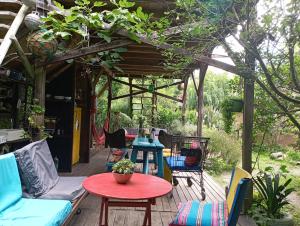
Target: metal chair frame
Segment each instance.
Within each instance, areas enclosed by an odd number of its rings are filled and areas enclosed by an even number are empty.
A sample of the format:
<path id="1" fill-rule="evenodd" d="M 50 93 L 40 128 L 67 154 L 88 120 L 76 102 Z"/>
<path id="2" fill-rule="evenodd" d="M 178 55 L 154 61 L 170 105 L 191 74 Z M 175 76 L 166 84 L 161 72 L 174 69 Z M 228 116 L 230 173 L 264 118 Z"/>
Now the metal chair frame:
<path id="1" fill-rule="evenodd" d="M 172 179 L 175 186 L 178 184 L 178 180 L 175 178 L 186 178 L 188 186 L 192 186 L 193 182 L 191 181 L 194 180 L 197 184 L 198 182 L 193 176 L 174 175 L 174 172 L 190 172 L 199 173 L 199 184 L 201 189 L 202 200 L 205 200 L 206 196 L 205 192 L 203 174 L 205 164 L 208 153 L 207 145 L 208 147 L 209 138 L 205 137 L 193 136 L 187 136 L 173 135 L 171 138 L 171 157 L 175 164 L 182 160 L 177 160 L 183 156 L 187 157 L 190 156 L 196 157 L 197 161 L 193 166 L 187 166 L 182 169 L 177 169 L 176 166 L 168 164 L 172 172 Z M 200 145 L 196 147 L 192 147 L 193 143 Z"/>

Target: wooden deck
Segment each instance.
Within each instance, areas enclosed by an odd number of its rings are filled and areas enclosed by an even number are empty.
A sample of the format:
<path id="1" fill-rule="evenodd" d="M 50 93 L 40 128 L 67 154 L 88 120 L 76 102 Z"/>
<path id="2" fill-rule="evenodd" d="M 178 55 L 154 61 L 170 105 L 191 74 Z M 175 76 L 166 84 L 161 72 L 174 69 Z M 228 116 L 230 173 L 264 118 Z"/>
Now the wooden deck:
<path id="1" fill-rule="evenodd" d="M 180 202 L 184 202 L 188 200 L 201 200 L 200 189 L 199 185 L 195 183 L 192 187 L 188 187 L 185 179 L 179 179 L 179 185 L 173 188 L 173 197 L 171 198 L 166 196 L 158 199 L 156 205 L 152 207 L 152 226 L 163 226 L 168 225 L 177 210 L 177 207 Z M 142 225 L 144 214 L 144 208 L 135 208 L 115 207 L 109 209 L 109 226 L 135 226 Z M 81 214 L 74 216 L 70 224 L 72 226 L 93 226 L 98 225 L 100 208 L 100 198 L 90 195 L 80 204 Z M 72 174 L 62 174 L 65 175 L 87 176 L 103 172 L 105 172 L 105 165 L 107 154 L 107 150 L 102 150 L 92 154 L 91 160 L 89 164 L 79 164 L 74 167 Z M 205 173 L 204 178 L 206 193 L 206 198 L 205 202 L 221 200 L 225 199 L 224 191 L 209 175 Z M 239 225 L 241 226 L 252 225 L 247 222 Z"/>

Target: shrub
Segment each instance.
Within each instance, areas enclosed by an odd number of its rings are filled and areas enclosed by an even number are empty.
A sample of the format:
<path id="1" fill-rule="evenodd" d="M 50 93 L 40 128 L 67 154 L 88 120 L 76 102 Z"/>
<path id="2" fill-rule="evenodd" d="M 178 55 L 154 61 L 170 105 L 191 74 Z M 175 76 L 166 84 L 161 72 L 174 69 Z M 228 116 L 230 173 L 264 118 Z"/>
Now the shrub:
<path id="1" fill-rule="evenodd" d="M 170 129 L 170 132 L 173 134 L 181 135 L 186 136 L 195 136 L 197 132 L 197 125 L 192 124 L 188 123 L 184 124 L 186 125 L 182 125 L 182 122 L 179 120 L 175 120 L 172 125 Z"/>
<path id="2" fill-rule="evenodd" d="M 240 159 L 241 153 L 241 142 L 232 136 L 228 134 L 227 135 L 224 131 L 220 131 L 215 129 L 204 129 L 203 136 L 211 138 L 210 139 L 208 147 L 209 150 L 208 163 L 207 168 L 215 173 L 219 173 L 225 170 L 230 169 L 235 166 Z"/>

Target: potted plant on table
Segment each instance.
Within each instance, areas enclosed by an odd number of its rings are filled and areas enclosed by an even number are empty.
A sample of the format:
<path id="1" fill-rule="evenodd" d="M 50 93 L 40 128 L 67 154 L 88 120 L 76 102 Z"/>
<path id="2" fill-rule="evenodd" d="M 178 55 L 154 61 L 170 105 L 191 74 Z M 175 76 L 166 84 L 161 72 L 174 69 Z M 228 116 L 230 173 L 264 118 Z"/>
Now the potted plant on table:
<path id="1" fill-rule="evenodd" d="M 128 159 L 122 159 L 124 160 L 120 160 L 120 161 L 113 165 L 112 169 L 113 175 L 116 181 L 121 184 L 125 184 L 129 181 L 133 174 L 134 170 L 134 168 L 135 164 L 131 161 Z"/>
<path id="2" fill-rule="evenodd" d="M 290 182 L 291 184 L 292 178 L 286 179 L 285 178 L 285 174 L 289 171 L 286 170 L 286 166 L 282 166 L 279 171 L 275 171 L 273 167 L 268 167 L 263 171 L 259 172 L 256 177 L 253 177 L 254 184 L 258 192 L 258 206 L 263 212 L 260 214 L 266 215 L 264 219 L 263 225 L 270 226 L 293 226 L 294 224 L 292 217 L 288 214 L 283 212 L 283 207 L 289 204 L 287 198 L 294 190 L 294 188 L 289 187 Z M 282 183 L 281 181 L 283 177 L 285 180 Z"/>

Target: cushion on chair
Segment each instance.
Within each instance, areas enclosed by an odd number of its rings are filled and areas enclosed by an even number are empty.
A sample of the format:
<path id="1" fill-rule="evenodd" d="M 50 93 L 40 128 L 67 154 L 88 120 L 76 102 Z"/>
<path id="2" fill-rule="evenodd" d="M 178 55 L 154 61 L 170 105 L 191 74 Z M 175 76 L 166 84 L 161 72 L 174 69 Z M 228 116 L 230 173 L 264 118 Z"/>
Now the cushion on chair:
<path id="1" fill-rule="evenodd" d="M 57 199 L 73 201 L 80 197 L 85 191 L 85 190 L 82 185 L 83 180 L 87 177 L 80 177 L 70 176 L 68 177 L 59 177 L 59 181 L 58 182 L 50 191 L 43 195 L 38 198 L 41 199 Z"/>
<path id="2" fill-rule="evenodd" d="M 14 153 L 16 157 L 18 164 L 20 175 L 22 182 L 25 186 L 27 192 L 35 197 L 37 197 L 48 192 L 48 191 L 58 183 L 59 178 L 47 143 L 44 139 L 30 144 L 22 148 L 15 151 Z"/>
<path id="3" fill-rule="evenodd" d="M 20 199 L 22 195 L 21 184 L 17 167 L 15 156 L 11 153 L 3 155 L 0 155 L 0 212 L 1 212 L 12 205 Z"/>
<path id="4" fill-rule="evenodd" d="M 180 203 L 177 214 L 174 219 L 168 226 L 226 226 L 227 224 L 228 214 L 227 203 L 224 201 L 209 203 L 205 203 L 203 204 L 198 201 L 189 201 L 185 203 Z"/>
<path id="5" fill-rule="evenodd" d="M 198 164 L 196 165 L 189 166 L 185 164 L 186 156 L 170 156 L 172 157 L 167 157 L 166 159 L 169 166 L 172 170 L 200 170 L 200 168 Z"/>
<path id="6" fill-rule="evenodd" d="M 66 218 L 72 210 L 72 206 L 69 201 L 61 200 L 49 200 L 31 199 L 27 199 L 23 198 L 9 208 L 0 213 L 0 225 L 3 226 L 56 226 L 61 225 Z"/>

